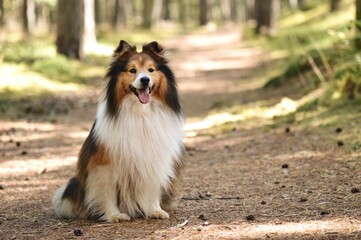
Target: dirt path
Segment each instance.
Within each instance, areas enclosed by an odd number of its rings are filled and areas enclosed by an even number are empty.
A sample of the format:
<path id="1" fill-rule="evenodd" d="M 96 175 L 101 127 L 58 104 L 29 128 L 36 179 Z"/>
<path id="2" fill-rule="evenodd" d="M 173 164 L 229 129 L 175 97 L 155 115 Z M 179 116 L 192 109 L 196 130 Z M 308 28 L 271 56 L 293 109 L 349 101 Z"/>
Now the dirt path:
<path id="1" fill-rule="evenodd" d="M 294 125 L 287 131 L 283 128 L 271 128 L 255 124 L 250 127 L 246 122 L 236 122 L 229 130 L 208 134 L 193 129 L 198 136 L 185 138 L 187 147 L 186 166 L 183 176 L 183 186 L 179 195 L 178 210 L 171 214 L 170 220 L 137 220 L 116 224 L 97 223 L 86 221 L 57 219 L 52 212 L 51 198 L 55 189 L 66 182 L 73 174 L 77 154 L 91 126 L 95 108 L 74 110 L 54 123 L 10 122 L 0 121 L 0 239 L 215 239 L 361 239 L 361 193 L 356 193 L 361 186 L 361 169 L 360 154 L 345 151 L 336 144 L 338 136 L 333 129 L 316 129 L 300 130 Z M 280 99 L 277 94 L 259 90 L 261 82 L 255 80 L 261 75 L 263 67 L 270 67 L 267 56 L 257 49 L 247 49 L 238 44 L 238 34 L 220 32 L 212 35 L 199 35 L 171 41 L 166 44 L 171 50 L 172 65 L 175 69 L 189 122 L 196 122 L 215 106 L 246 103 L 263 99 Z M 77 238 L 73 231 L 80 227 L 83 235 Z M 343 135 L 354 130 L 343 129 Z"/>

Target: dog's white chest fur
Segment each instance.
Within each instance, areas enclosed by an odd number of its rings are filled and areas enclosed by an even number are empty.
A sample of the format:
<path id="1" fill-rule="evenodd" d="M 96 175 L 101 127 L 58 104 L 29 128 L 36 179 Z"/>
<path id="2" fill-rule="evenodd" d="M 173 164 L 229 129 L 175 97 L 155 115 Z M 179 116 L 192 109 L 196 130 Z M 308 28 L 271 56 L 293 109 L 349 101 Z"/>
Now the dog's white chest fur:
<path id="1" fill-rule="evenodd" d="M 115 187 L 119 187 L 121 201 L 120 209 L 134 215 L 141 207 L 143 214 L 147 215 L 147 211 L 153 211 L 156 206 L 148 206 L 151 204 L 159 204 L 152 201 L 159 198 L 162 189 L 167 189 L 170 183 L 170 178 L 174 178 L 174 162 L 178 161 L 182 152 L 183 124 L 183 116 L 173 112 L 160 101 L 154 100 L 149 104 L 144 105 L 139 103 L 138 99 L 130 97 L 123 100 L 118 116 L 112 117 L 106 114 L 106 101 L 101 101 L 98 108 L 95 129 L 96 139 L 106 148 L 111 159 L 111 163 L 113 183 Z"/>

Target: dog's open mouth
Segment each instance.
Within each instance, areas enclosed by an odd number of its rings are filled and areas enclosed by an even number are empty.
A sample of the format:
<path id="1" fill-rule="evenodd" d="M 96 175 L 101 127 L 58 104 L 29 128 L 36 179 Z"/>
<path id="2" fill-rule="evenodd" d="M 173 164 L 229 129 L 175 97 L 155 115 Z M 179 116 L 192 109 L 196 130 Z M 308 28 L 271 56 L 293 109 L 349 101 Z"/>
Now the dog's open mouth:
<path id="1" fill-rule="evenodd" d="M 150 102 L 151 98 L 151 92 L 152 88 L 148 87 L 141 89 L 136 89 L 135 87 L 131 86 L 130 87 L 131 91 L 137 96 L 139 100 L 142 104 L 146 104 Z"/>

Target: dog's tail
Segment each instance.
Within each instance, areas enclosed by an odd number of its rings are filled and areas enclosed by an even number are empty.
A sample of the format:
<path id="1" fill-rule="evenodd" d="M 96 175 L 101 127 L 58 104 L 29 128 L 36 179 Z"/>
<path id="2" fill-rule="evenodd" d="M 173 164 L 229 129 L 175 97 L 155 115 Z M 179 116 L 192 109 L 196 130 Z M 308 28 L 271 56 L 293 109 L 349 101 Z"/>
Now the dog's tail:
<path id="1" fill-rule="evenodd" d="M 84 194 L 84 190 L 81 187 L 78 180 L 76 178 L 72 178 L 67 185 L 62 186 L 56 191 L 52 201 L 53 207 L 56 215 L 60 217 L 67 218 L 71 218 L 82 217 L 79 206 L 81 207 Z"/>

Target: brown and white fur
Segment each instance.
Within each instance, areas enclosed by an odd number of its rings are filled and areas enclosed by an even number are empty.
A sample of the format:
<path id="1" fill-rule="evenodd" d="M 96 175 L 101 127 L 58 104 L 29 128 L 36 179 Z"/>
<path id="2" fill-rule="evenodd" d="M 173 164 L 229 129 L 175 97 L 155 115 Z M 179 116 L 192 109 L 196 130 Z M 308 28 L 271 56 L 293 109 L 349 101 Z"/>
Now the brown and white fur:
<path id="1" fill-rule="evenodd" d="M 182 165 L 183 141 L 182 143 L 184 118 L 178 97 L 176 83 L 173 73 L 167 64 L 163 48 L 156 42 L 152 42 L 143 46 L 142 52 L 137 52 L 135 47 L 122 40 L 114 52 L 112 61 L 106 75 L 107 86 L 99 102 L 95 121 L 91 131 L 83 145 L 78 158 L 76 176 L 70 180 L 68 184 L 58 189 L 53 199 L 53 206 L 56 214 L 61 217 L 70 218 L 87 218 L 111 222 L 116 222 L 138 217 L 165 219 L 170 217 L 166 210 L 172 209 L 176 185 Z"/>

